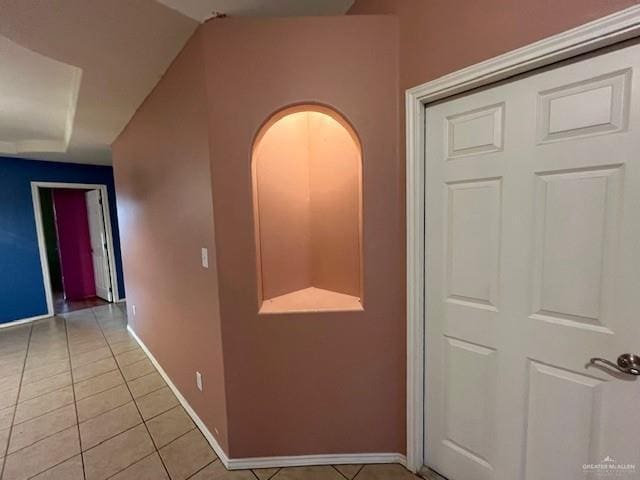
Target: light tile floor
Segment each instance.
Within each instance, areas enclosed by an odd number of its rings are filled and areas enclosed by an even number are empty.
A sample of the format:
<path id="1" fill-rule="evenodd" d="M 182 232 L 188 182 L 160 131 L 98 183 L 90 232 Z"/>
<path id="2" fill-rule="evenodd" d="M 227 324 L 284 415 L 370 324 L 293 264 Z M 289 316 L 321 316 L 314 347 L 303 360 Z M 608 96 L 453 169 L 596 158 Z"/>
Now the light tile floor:
<path id="1" fill-rule="evenodd" d="M 98 480 L 107 479 L 128 480 L 269 480 L 411 480 L 417 478 L 399 465 L 367 465 L 321 466 L 227 472 L 209 445 L 134 339 L 127 333 L 125 312 L 115 304 L 70 313 L 30 324 L 0 330 L 0 480 Z"/>

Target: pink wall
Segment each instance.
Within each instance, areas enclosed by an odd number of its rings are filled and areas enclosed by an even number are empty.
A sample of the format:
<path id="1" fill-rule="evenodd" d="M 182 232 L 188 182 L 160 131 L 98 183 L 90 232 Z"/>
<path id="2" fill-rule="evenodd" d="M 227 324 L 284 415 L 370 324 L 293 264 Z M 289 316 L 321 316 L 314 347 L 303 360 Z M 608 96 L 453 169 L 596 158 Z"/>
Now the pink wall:
<path id="1" fill-rule="evenodd" d="M 407 89 L 464 67 L 506 52 L 639 3 L 640 0 L 487 0 L 479 1 L 457 0 L 356 0 L 349 14 L 397 14 L 400 27 L 400 83 L 402 95 Z"/>
<path id="2" fill-rule="evenodd" d="M 130 324 L 145 343 L 181 392 L 223 447 L 228 448 L 227 420 L 219 310 L 215 239 L 211 193 L 207 112 L 203 58 L 202 35 L 196 32 L 113 145 L 113 155 Z M 201 267 L 201 247 L 209 249 L 209 269 Z M 196 389 L 195 371 L 203 374 L 204 391 Z M 134 318 L 130 307 L 135 304 L 137 313 Z"/>
<path id="3" fill-rule="evenodd" d="M 95 282 L 86 202 L 84 190 L 72 189 L 53 189 L 53 201 L 55 213 L 59 252 L 65 296 L 67 300 L 78 300 L 96 296 Z"/>
<path id="4" fill-rule="evenodd" d="M 405 452 L 405 378 L 404 193 L 403 126 L 401 100 L 404 89 L 635 3 L 631 0 L 568 0 L 564 2 L 499 0 L 476 2 L 457 0 L 357 0 L 350 13 L 398 13 L 399 36 L 394 16 L 354 16 L 330 18 L 213 20 L 202 25 L 113 146 L 129 303 L 138 305 L 137 317 L 130 316 L 132 325 L 231 457 L 367 452 Z M 259 316 L 251 177 L 251 147 L 261 124 L 283 106 L 314 101 L 330 105 L 345 115 L 361 137 L 363 148 L 363 269 L 364 311 Z M 209 246 L 211 269 L 205 270 L 199 265 L 201 246 Z M 194 370 L 205 374 L 205 393 L 195 390 Z"/>
<path id="5" fill-rule="evenodd" d="M 398 158 L 397 35 L 395 18 L 387 16 L 278 19 L 235 19 L 213 20 L 201 27 L 205 45 L 209 111 L 213 197 L 215 217 L 229 429 L 229 453 L 234 457 L 368 452 L 403 452 L 405 448 L 405 329 L 402 282 L 401 164 Z M 250 166 L 251 146 L 261 124 L 275 112 L 288 105 L 317 101 L 341 112 L 359 134 L 363 145 L 364 210 L 363 215 L 364 311 L 258 315 L 258 300 Z"/>

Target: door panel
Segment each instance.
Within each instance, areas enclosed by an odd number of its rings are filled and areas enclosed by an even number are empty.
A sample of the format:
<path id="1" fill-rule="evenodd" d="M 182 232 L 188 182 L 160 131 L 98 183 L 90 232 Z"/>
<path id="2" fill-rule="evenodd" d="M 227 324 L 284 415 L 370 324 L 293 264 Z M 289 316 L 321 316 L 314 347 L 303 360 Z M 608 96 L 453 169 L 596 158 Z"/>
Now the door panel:
<path id="1" fill-rule="evenodd" d="M 632 405 L 640 399 L 640 380 L 588 364 L 591 357 L 603 357 L 615 361 L 620 353 L 640 353 L 640 275 L 636 272 L 640 261 L 640 132 L 640 46 L 628 44 L 595 56 L 591 56 L 426 108 L 426 222 L 426 464 L 452 480 L 566 480 L 596 478 L 588 465 L 600 465 L 636 464 L 636 472 L 624 471 L 625 479 L 640 478 L 640 449 L 636 448 L 640 425 Z"/>
<path id="2" fill-rule="evenodd" d="M 97 296 L 108 301 L 113 301 L 108 252 L 106 238 L 106 232 L 102 204 L 102 199 L 100 190 L 93 190 L 85 193 L 86 199 L 90 233 L 91 239 L 92 257 L 94 268 L 96 291 Z"/>

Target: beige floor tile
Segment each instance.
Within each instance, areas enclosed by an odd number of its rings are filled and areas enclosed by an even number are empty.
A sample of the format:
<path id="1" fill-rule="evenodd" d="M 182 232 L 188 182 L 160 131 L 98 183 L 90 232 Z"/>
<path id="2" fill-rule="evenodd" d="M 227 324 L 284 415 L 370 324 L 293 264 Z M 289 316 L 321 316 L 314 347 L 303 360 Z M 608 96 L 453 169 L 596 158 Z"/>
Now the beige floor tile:
<path id="1" fill-rule="evenodd" d="M 19 386 L 21 378 L 21 374 L 14 374 L 0 379 L 0 395 L 7 390 L 14 390 Z"/>
<path id="2" fill-rule="evenodd" d="M 65 372 L 25 385 L 23 385 L 20 390 L 19 400 L 20 402 L 54 391 L 71 384 L 71 377 L 70 372 Z"/>
<path id="3" fill-rule="evenodd" d="M 13 421 L 15 406 L 11 406 L 4 408 L 0 411 L 0 430 L 8 428 L 12 425 Z M 0 452 L 0 456 L 2 455 Z"/>
<path id="4" fill-rule="evenodd" d="M 165 387 L 139 398 L 135 400 L 145 421 L 170 409 L 178 404 L 178 400 L 168 387 Z"/>
<path id="5" fill-rule="evenodd" d="M 123 367 L 148 358 L 145 353 L 141 348 L 137 348 L 120 354 L 116 354 L 116 359 L 119 366 Z"/>
<path id="6" fill-rule="evenodd" d="M 77 401 L 95 394 L 103 392 L 121 384 L 124 384 L 124 380 L 118 369 L 78 383 L 74 385 L 76 400 Z"/>
<path id="7" fill-rule="evenodd" d="M 62 351 L 60 352 L 56 351 L 54 352 L 50 352 L 39 354 L 30 354 L 26 361 L 25 368 L 24 367 L 25 372 L 35 369 L 38 369 L 51 363 L 58 361 L 64 361 L 68 362 L 69 356 L 68 351 Z"/>
<path id="8" fill-rule="evenodd" d="M 132 338 L 121 342 L 113 343 L 111 344 L 111 348 L 114 354 L 118 354 L 122 353 L 139 348 L 139 344 Z"/>
<path id="9" fill-rule="evenodd" d="M 147 427 L 157 448 L 161 448 L 187 432 L 195 428 L 195 426 L 191 419 L 181 406 L 177 406 L 168 411 L 153 418 L 147 422 Z"/>
<path id="10" fill-rule="evenodd" d="M 0 377 L 4 378 L 5 377 L 21 374 L 23 370 L 24 365 L 24 361 L 16 361 L 12 363 L 8 363 L 4 365 L 0 366 Z"/>
<path id="11" fill-rule="evenodd" d="M 117 369 L 117 365 L 112 356 L 101 360 L 77 367 L 73 369 L 73 377 L 74 383 L 77 383 L 87 379 L 95 377 L 113 370 Z"/>
<path id="12" fill-rule="evenodd" d="M 155 449 L 144 425 L 140 425 L 106 441 L 83 453 L 86 479 L 89 480 L 102 480 L 110 477 L 143 458 L 153 453 Z"/>
<path id="13" fill-rule="evenodd" d="M 12 453 L 43 439 L 77 424 L 75 409 L 75 405 L 71 404 L 43 415 L 13 426 L 10 440 L 8 453 Z"/>
<path id="14" fill-rule="evenodd" d="M 169 478 L 157 452 L 145 458 L 130 466 L 123 471 L 112 477 L 111 480 L 168 480 Z"/>
<path id="15" fill-rule="evenodd" d="M 79 421 L 83 422 L 99 415 L 107 411 L 130 402 L 132 398 L 126 386 L 123 384 L 110 389 L 83 399 L 77 402 L 77 410 Z"/>
<path id="16" fill-rule="evenodd" d="M 103 359 L 112 357 L 111 350 L 107 347 L 103 347 L 85 353 L 77 354 L 71 356 L 71 363 L 74 368 L 82 366 Z"/>
<path id="17" fill-rule="evenodd" d="M 79 425 L 80 430 L 81 446 L 83 451 L 87 450 L 106 440 L 119 434 L 141 423 L 142 419 L 134 403 L 129 403 L 108 411 Z"/>
<path id="18" fill-rule="evenodd" d="M 18 392 L 18 388 L 14 389 L 3 392 L 0 396 L 0 410 L 14 405 L 17 403 Z"/>
<path id="19" fill-rule="evenodd" d="M 160 454 L 169 473 L 172 480 L 184 480 L 217 458 L 210 446 L 202 435 L 199 430 L 194 429 L 161 449 Z"/>
<path id="20" fill-rule="evenodd" d="M 46 438 L 29 447 L 7 456 L 5 462 L 3 480 L 25 480 L 34 476 L 80 453 L 77 427 L 75 426 Z"/>
<path id="21" fill-rule="evenodd" d="M 344 480 L 344 477 L 331 466 L 308 466 L 304 467 L 294 467 L 281 469 L 273 478 L 273 480 Z"/>
<path id="22" fill-rule="evenodd" d="M 419 480 L 419 478 L 400 465 L 394 464 L 389 464 L 385 465 L 365 465 L 356 478 L 356 480 Z"/>
<path id="23" fill-rule="evenodd" d="M 12 340 L 7 340 L 10 342 L 8 345 L 0 346 L 0 367 L 6 363 L 16 361 L 22 359 L 23 361 L 27 352 L 27 346 L 26 342 L 22 342 L 14 344 Z"/>
<path id="24" fill-rule="evenodd" d="M 71 385 L 60 389 L 20 403 L 16 407 L 14 423 L 19 424 L 33 418 L 52 411 L 74 402 L 73 391 Z"/>
<path id="25" fill-rule="evenodd" d="M 115 304 L 110 304 L 106 305 L 103 305 L 95 307 L 92 307 L 92 312 L 95 316 L 95 317 L 99 319 L 104 318 L 109 318 L 118 317 L 122 316 L 122 312 L 120 309 L 119 305 Z"/>
<path id="26" fill-rule="evenodd" d="M 46 378 L 69 371 L 69 362 L 67 358 L 59 360 L 55 360 L 37 368 L 33 368 L 25 371 L 22 380 L 23 385 L 46 379 Z"/>
<path id="27" fill-rule="evenodd" d="M 22 343 L 10 344 L 0 348 L 0 367 L 1 367 L 7 364 L 22 360 L 23 362 L 27 351 L 27 346 L 26 342 L 20 342 Z"/>
<path id="28" fill-rule="evenodd" d="M 69 343 L 69 349 L 72 355 L 77 355 L 85 353 L 107 347 L 108 345 L 104 339 L 101 334 L 99 338 L 94 338 L 80 342 L 76 343 Z"/>
<path id="29" fill-rule="evenodd" d="M 128 382 L 128 385 L 134 398 L 138 398 L 161 388 L 166 387 L 166 384 L 158 372 L 154 372 L 147 375 L 135 379 Z"/>
<path id="30" fill-rule="evenodd" d="M 1 430 L 0 431 L 0 457 L 4 457 L 6 451 L 10 433 L 10 428 L 6 428 Z"/>
<path id="31" fill-rule="evenodd" d="M 266 468 L 264 469 L 254 469 L 252 470 L 259 480 L 269 480 L 281 469 L 277 468 Z"/>
<path id="32" fill-rule="evenodd" d="M 334 465 L 334 469 L 335 468 L 344 476 L 348 479 L 352 480 L 362 468 L 362 465 Z"/>
<path id="33" fill-rule="evenodd" d="M 198 472 L 194 476 L 190 477 L 190 480 L 255 480 L 255 477 L 250 470 L 244 470 L 228 471 L 221 462 L 217 460 Z"/>
<path id="34" fill-rule="evenodd" d="M 144 376 L 155 371 L 155 369 L 152 364 L 147 358 L 142 360 L 134 363 L 121 368 L 124 378 L 128 381 Z"/>
<path id="35" fill-rule="evenodd" d="M 105 337 L 109 344 L 118 343 L 128 340 L 132 338 L 128 331 L 125 329 L 120 330 L 112 331 L 105 333 Z"/>
<path id="36" fill-rule="evenodd" d="M 83 470 L 82 459 L 80 455 L 74 457 L 35 476 L 30 480 L 84 480 L 84 474 Z"/>

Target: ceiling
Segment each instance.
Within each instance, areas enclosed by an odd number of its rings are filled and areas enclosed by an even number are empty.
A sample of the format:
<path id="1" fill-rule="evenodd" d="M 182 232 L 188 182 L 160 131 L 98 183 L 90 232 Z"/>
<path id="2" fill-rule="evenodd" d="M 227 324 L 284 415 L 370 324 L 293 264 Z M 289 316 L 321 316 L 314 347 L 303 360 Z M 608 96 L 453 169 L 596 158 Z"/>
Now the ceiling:
<path id="1" fill-rule="evenodd" d="M 229 16 L 287 16 L 340 15 L 345 13 L 353 4 L 354 0 L 157 0 L 160 2 L 200 22 L 211 18 L 216 12 L 225 14 Z"/>
<path id="2" fill-rule="evenodd" d="M 17 156 L 25 158 L 95 164 L 111 164 L 110 146 L 200 23 L 218 12 L 233 16 L 283 16 L 344 14 L 354 0 L 46 0 L 0 0 L 0 132 L 0 156 Z"/>

